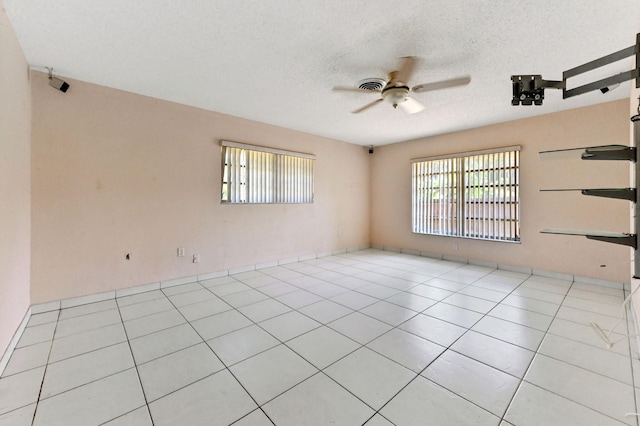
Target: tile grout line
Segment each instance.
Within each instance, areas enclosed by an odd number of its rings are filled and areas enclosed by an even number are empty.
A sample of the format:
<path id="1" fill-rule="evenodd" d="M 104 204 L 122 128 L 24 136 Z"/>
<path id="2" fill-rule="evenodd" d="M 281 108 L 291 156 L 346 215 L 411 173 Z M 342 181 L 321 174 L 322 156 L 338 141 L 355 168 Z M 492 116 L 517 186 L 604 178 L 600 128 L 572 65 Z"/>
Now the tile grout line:
<path id="1" fill-rule="evenodd" d="M 99 381 L 106 378 L 116 375 L 134 368 L 135 367 L 130 367 L 123 370 L 114 372 L 70 388 L 53 395 L 42 400 L 39 395 L 37 403 L 50 399 L 79 388 Z M 31 371 L 38 368 L 45 367 L 48 369 L 49 365 L 55 364 L 73 359 L 74 358 L 100 351 L 126 342 L 122 341 L 96 349 L 95 349 L 65 358 L 49 363 L 50 355 L 45 365 L 39 367 L 35 367 L 24 371 Z M 88 331 L 97 330 L 104 327 L 99 327 Z M 128 412 L 114 418 L 118 418 L 130 412 Z M 60 339 L 63 339 L 69 336 L 66 336 Z M 118 324 L 110 324 L 112 326 Z M 131 411 L 139 409 L 139 407 Z M 112 418 L 106 422 L 113 420 Z M 50 350 L 52 349 L 53 341 Z M 46 342 L 39 342 L 41 343 L 47 343 Z M 44 382 L 44 375 L 43 380 Z"/>
<path id="2" fill-rule="evenodd" d="M 341 384 L 337 382 L 330 376 L 323 372 L 325 369 L 339 361 L 349 355 L 365 346 L 362 344 L 343 334 L 338 331 L 328 327 L 328 323 L 326 324 L 319 321 L 302 312 L 295 308 L 291 308 L 291 311 L 280 314 L 273 317 L 268 318 L 260 322 L 263 322 L 286 314 L 290 312 L 296 312 L 320 324 L 320 326 L 307 331 L 299 335 L 295 336 L 290 339 L 283 341 L 264 328 L 260 323 L 253 320 L 242 313 L 239 308 L 233 307 L 234 310 L 236 310 L 244 316 L 255 325 L 278 341 L 279 345 L 275 346 L 283 345 L 312 366 L 318 371 L 300 382 L 286 389 L 263 404 L 264 405 L 272 401 L 281 395 L 285 393 L 320 373 L 335 383 L 342 388 L 347 392 L 367 406 L 374 410 L 374 416 L 375 414 L 375 409 L 355 395 Z M 357 348 L 341 357 L 327 366 L 321 369 L 314 364 L 292 348 L 286 343 L 297 338 L 312 332 L 322 327 L 326 327 L 352 341 L 359 345 Z M 267 351 L 274 348 L 273 347 L 264 350 L 249 357 L 241 361 L 238 361 L 235 365 Z M 274 297 L 260 291 L 259 288 L 261 287 L 251 288 L 263 294 L 264 294 L 271 299 L 276 301 L 282 303 Z M 303 306 L 303 307 L 307 306 L 324 301 L 331 301 L 330 299 L 320 295 L 316 295 L 322 298 L 322 300 Z M 332 322 L 358 311 L 356 311 L 348 307 L 347 308 L 353 311 L 331 321 Z M 311 275 L 302 273 L 303 276 L 314 278 L 316 278 Z M 300 290 L 309 291 L 304 288 L 296 287 Z M 334 284 L 330 282 L 323 279 L 321 280 L 330 284 Z M 243 305 L 242 307 L 252 305 L 251 304 L 247 305 Z M 260 409 L 264 411 L 259 404 Z M 242 280 L 238 280 L 239 282 L 243 282 Z M 259 301 L 254 303 L 260 303 Z M 285 306 L 289 306 L 285 304 Z"/>
<path id="3" fill-rule="evenodd" d="M 117 297 L 116 299 L 116 303 L 119 315 L 121 320 L 121 324 L 125 334 L 127 345 L 129 349 L 136 373 L 138 379 L 145 403 L 149 417 L 153 426 L 155 423 L 152 414 L 150 410 L 149 404 L 143 384 L 141 379 L 136 361 L 131 345 L 128 333 L 124 323 L 125 322 L 120 311 L 120 307 L 117 303 Z M 124 412 L 120 417 L 123 415 L 128 414 Z"/>
<path id="4" fill-rule="evenodd" d="M 36 407 L 35 407 L 31 423 L 32 426 L 34 426 L 38 408 L 40 403 L 40 399 L 47 371 L 49 365 L 49 361 L 53 347 L 54 342 L 61 310 L 58 310 L 58 318 L 56 321 L 56 326 L 54 327 L 54 331 L 51 340 L 51 344 L 47 358 L 39 390 L 38 395 L 36 402 Z"/>
<path id="5" fill-rule="evenodd" d="M 269 331 L 265 329 L 258 323 L 253 323 L 275 338 L 283 345 L 314 367 L 318 370 L 317 372 L 298 383 L 280 393 L 265 403 L 266 404 L 272 401 L 281 395 L 285 393 L 319 374 L 321 374 L 327 378 L 340 387 L 355 398 L 360 401 L 365 405 L 373 410 L 374 412 L 370 418 L 365 421 L 366 424 L 369 420 L 376 415 L 377 411 L 367 403 L 361 399 L 361 398 L 354 394 L 348 389 L 334 379 L 323 370 L 325 370 L 336 363 L 357 351 L 367 346 L 359 342 L 344 334 L 339 331 L 332 328 L 327 324 L 338 320 L 359 311 L 334 301 L 327 297 L 316 294 L 318 296 L 322 298 L 322 300 L 306 305 L 300 308 L 312 305 L 316 303 L 320 303 L 323 301 L 329 301 L 338 304 L 347 308 L 353 311 L 349 313 L 334 319 L 326 324 L 311 317 L 303 312 L 298 311 L 300 310 L 292 307 L 292 311 L 294 311 L 321 324 L 321 325 L 289 339 L 285 341 L 281 341 L 278 337 L 272 335 Z M 319 368 L 309 360 L 299 353 L 293 348 L 286 343 L 312 332 L 323 327 L 326 327 L 338 334 L 352 341 L 358 345 L 358 347 L 344 355 L 339 358 L 323 368 Z M 331 282 L 324 279 L 319 279 L 327 283 L 345 288 L 345 287 L 339 285 Z M 378 300 L 372 304 L 380 302 L 385 299 L 381 299 L 375 298 Z M 302 274 L 308 277 L 315 278 L 314 276 L 307 274 Z M 297 287 L 301 290 L 308 291 L 306 288 Z M 356 291 L 353 289 L 349 289 L 347 288 L 345 292 L 350 291 Z M 286 313 L 278 315 L 271 318 L 275 318 L 282 315 L 285 315 Z M 352 276 L 350 275 L 340 274 L 346 277 Z M 277 301 L 277 299 L 268 295 L 268 296 Z M 330 256 L 327 258 L 334 257 L 335 256 Z M 249 317 L 249 320 L 253 321 Z M 332 270 L 326 269 L 328 271 Z M 371 340 L 372 342 L 375 338 Z"/>
<path id="6" fill-rule="evenodd" d="M 513 404 L 515 397 L 522 386 L 523 382 L 529 384 L 567 400 L 612 419 L 617 420 L 609 415 L 593 408 L 586 406 L 582 403 L 566 397 L 562 395 L 533 383 L 524 380 L 530 370 L 535 360 L 539 355 L 551 358 L 563 363 L 607 378 L 623 384 L 628 385 L 613 378 L 596 372 L 580 366 L 578 366 L 563 360 L 559 360 L 553 357 L 540 353 L 540 349 L 549 334 L 549 330 L 554 321 L 558 318 L 557 315 L 562 307 L 563 307 L 571 289 L 576 282 L 572 281 L 571 285 L 567 290 L 562 302 L 558 307 L 558 309 L 545 333 L 543 338 L 537 348 L 534 355 L 521 380 L 502 418 L 503 421 L 508 421 L 504 418 Z M 586 310 L 580 309 L 586 312 L 592 312 Z M 633 383 L 630 387 L 634 388 Z M 624 295 L 624 287 L 622 290 Z"/>
<path id="7" fill-rule="evenodd" d="M 638 393 L 636 389 L 633 356 L 633 352 L 631 346 L 631 337 L 627 338 L 627 345 L 629 352 L 629 359 L 631 371 L 632 387 L 633 391 L 633 395 L 635 407 L 635 413 L 640 412 L 640 408 L 638 405 Z M 624 310 L 626 327 L 627 333 L 628 336 L 632 333 L 629 328 L 629 320 L 628 316 L 632 308 L 632 299 Z M 639 416 L 634 416 L 635 418 L 634 422 L 636 426 L 640 424 Z M 627 290 L 623 287 L 623 295 L 626 299 L 626 294 Z M 636 340 L 638 337 L 636 335 Z M 631 292 L 631 288 L 629 291 Z"/>
<path id="8" fill-rule="evenodd" d="M 310 379 L 318 374 L 323 374 L 330 379 L 333 380 L 333 379 L 312 363 L 285 343 L 296 338 L 311 332 L 326 325 L 300 312 L 296 308 L 291 308 L 291 311 L 268 318 L 262 321 L 261 322 L 284 315 L 290 312 L 297 312 L 321 324 L 320 327 L 316 327 L 290 339 L 283 341 L 277 337 L 267 330 L 257 322 L 254 321 L 239 310 L 240 307 L 248 306 L 256 303 L 260 303 L 262 301 L 258 301 L 250 304 L 241 306 L 237 308 L 230 305 L 232 309 L 236 311 L 242 315 L 249 320 L 253 324 L 210 339 L 211 340 L 215 338 L 220 337 L 251 326 L 254 325 L 258 327 L 266 333 L 273 337 L 273 338 L 280 343 L 274 347 L 268 348 L 240 361 L 230 366 L 236 365 L 249 359 L 282 345 L 294 353 L 308 363 L 317 370 L 315 373 L 301 381 L 290 387 L 284 390 L 267 401 L 263 405 L 259 404 L 245 387 L 235 375 L 231 371 L 229 366 L 228 366 L 218 357 L 225 367 L 229 372 L 256 404 L 258 407 L 268 419 L 270 421 L 275 425 L 275 423 L 267 414 L 264 410 L 263 406 L 304 382 Z M 256 288 L 252 287 L 252 290 L 255 290 L 267 296 L 270 299 L 263 299 L 266 300 L 274 300 L 280 303 L 276 298 L 269 295 L 258 290 L 259 287 Z M 212 348 L 208 345 L 206 340 L 203 339 L 204 341 L 213 353 L 218 356 Z M 344 389 L 351 394 L 359 400 L 361 399 L 354 395 L 349 391 Z M 324 300 L 328 300 L 326 297 L 320 296 Z M 243 281 L 235 278 L 239 282 L 244 283 Z M 238 419 L 231 424 L 235 423 L 242 419 Z M 251 413 L 251 412 L 243 416 L 244 418 Z M 310 275 L 304 274 L 303 275 L 310 277 Z M 355 352 L 355 350 L 351 352 L 350 353 Z M 338 385 L 343 386 L 338 383 Z M 367 406 L 369 405 L 365 403 Z"/>
<path id="9" fill-rule="evenodd" d="M 417 378 L 420 376 L 423 371 L 424 371 L 434 362 L 444 353 L 448 350 L 449 350 L 451 346 L 470 330 L 470 326 L 465 332 L 452 342 L 449 346 L 445 347 L 445 349 L 442 353 L 435 358 L 428 364 L 418 373 L 417 373 L 413 379 L 412 379 L 406 384 L 396 393 L 384 404 L 378 409 L 377 410 L 365 402 L 361 400 L 364 403 L 375 411 L 371 418 L 370 418 L 366 421 L 368 421 L 372 419 L 377 414 L 386 419 L 380 412 L 386 405 L 411 383 Z M 373 341 L 394 330 L 395 329 L 399 329 L 400 324 L 401 325 L 418 315 L 422 314 L 424 311 L 418 312 L 410 318 L 395 326 L 392 326 L 392 328 L 386 332 L 379 336 L 377 336 L 373 339 L 372 339 L 365 344 L 363 344 L 358 348 L 346 355 L 335 361 L 331 364 L 324 368 L 322 371 L 327 368 L 345 358 L 349 355 L 356 351 L 361 349 L 364 347 L 385 358 L 404 368 L 413 373 L 415 373 L 415 371 L 408 368 L 383 354 L 381 354 L 374 350 L 365 345 L 367 345 Z M 360 400 L 360 398 L 355 395 L 354 394 L 339 383 L 334 380 L 331 376 L 329 376 L 325 373 L 329 378 L 348 392 L 350 393 Z M 453 393 L 459 397 L 464 399 L 483 410 L 484 410 L 488 412 L 489 411 L 479 406 L 473 402 L 468 400 L 468 399 L 462 397 L 456 393 L 449 390 L 449 391 Z M 432 341 L 425 339 L 429 341 L 438 345 L 444 347 L 444 346 Z M 375 303 L 386 300 L 387 299 L 379 299 L 378 302 L 373 302 Z M 410 332 L 402 329 L 399 330 L 401 330 L 409 333 L 414 334 Z M 445 388 L 441 385 L 436 383 L 436 385 Z M 472 284 L 467 284 L 464 288 L 468 287 L 468 286 Z M 336 330 L 333 330 L 341 334 L 343 334 Z M 423 337 L 415 335 L 418 337 L 424 339 Z M 484 276 L 488 275 L 490 273 L 483 275 Z M 458 292 L 453 292 L 453 294 L 454 294 Z M 428 307 L 424 310 L 429 309 Z M 385 323 L 386 324 L 390 325 L 391 324 Z M 344 336 L 348 338 L 350 337 L 346 336 Z M 363 308 L 360 309 L 364 309 L 364 306 Z M 415 284 L 418 285 L 420 284 Z M 355 311 L 358 312 L 360 311 Z M 453 324 L 456 325 L 458 324 Z"/>
<path id="10" fill-rule="evenodd" d="M 275 422 L 266 414 L 259 403 L 255 399 L 248 391 L 227 365 L 215 352 L 209 345 L 202 335 L 195 328 L 191 323 L 182 313 L 170 298 L 165 293 L 165 296 L 187 323 L 200 338 L 207 347 L 220 362 L 224 367 L 224 368 L 242 388 L 246 393 L 263 413 L 271 423 L 275 426 Z M 157 399 L 158 400 L 178 391 L 186 387 L 203 380 L 218 373 L 223 370 L 220 370 L 205 376 L 194 382 L 186 385 L 167 394 Z M 256 410 L 252 410 L 240 418 L 233 421 L 234 423 Z M 214 293 L 204 286 L 200 285 L 205 289 L 215 295 Z M 232 308 L 237 311 L 233 306 Z M 243 315 L 239 310 L 238 312 Z M 247 319 L 252 322 L 248 317 Z"/>
<path id="11" fill-rule="evenodd" d="M 323 327 L 327 327 L 339 334 L 353 341 L 350 337 L 343 334 L 338 331 L 333 329 L 326 324 L 320 322 L 299 311 L 296 309 L 292 308 L 292 312 L 293 311 L 297 312 L 321 324 L 320 327 L 317 327 L 307 331 L 307 332 L 301 334 L 285 341 L 281 341 L 280 339 L 273 335 L 267 330 L 263 328 L 260 324 L 255 322 L 239 311 L 239 309 L 235 307 L 232 308 L 237 311 L 244 316 L 255 325 L 259 327 L 264 331 L 275 338 L 276 340 L 280 342 L 281 345 L 283 345 L 306 361 L 308 363 L 317 369 L 318 371 L 300 382 L 283 391 L 269 400 L 270 401 L 266 401 L 263 405 L 264 405 L 275 399 L 281 395 L 296 387 L 297 386 L 315 376 L 319 373 L 321 373 L 326 377 L 335 383 L 364 404 L 374 410 L 372 417 L 376 415 L 376 413 L 377 415 L 379 410 L 377 410 L 364 401 L 360 399 L 357 395 L 353 394 L 350 390 L 346 389 L 343 385 L 337 382 L 330 376 L 324 372 L 325 369 L 345 358 L 356 351 L 361 349 L 367 345 L 365 344 L 360 344 L 359 342 L 355 341 L 354 342 L 360 345 L 360 346 L 347 354 L 338 359 L 322 369 L 317 368 L 317 367 L 303 356 L 297 352 L 292 348 L 288 345 L 286 343 L 296 338 L 311 332 L 319 328 Z M 269 296 L 268 294 L 263 293 L 258 290 L 259 287 L 255 288 L 251 288 L 263 294 L 264 294 L 268 297 L 273 300 L 278 300 L 274 298 L 276 297 Z M 381 354 L 380 355 L 399 365 L 404 368 L 407 368 L 399 364 L 396 361 L 392 360 Z M 263 353 L 272 348 L 269 348 L 257 354 L 252 355 L 254 356 L 258 355 L 261 353 Z M 317 295 L 319 296 L 323 299 L 325 300 L 329 300 L 330 302 L 330 299 L 323 296 Z M 385 299 L 378 299 L 377 301 L 372 303 L 377 303 L 384 300 Z M 376 339 L 381 336 L 378 336 L 371 340 L 372 341 L 367 342 L 367 344 Z M 303 274 L 303 275 L 314 278 L 313 276 L 307 274 Z M 286 314 L 286 313 L 283 314 L 277 315 L 271 318 L 273 318 Z M 264 414 L 264 410 L 263 410 L 261 405 L 258 405 L 263 412 Z M 328 281 L 324 280 L 322 280 L 324 281 L 332 284 L 334 284 Z M 350 290 L 353 291 L 352 289 L 347 289 L 348 292 Z M 243 282 L 242 280 L 238 280 L 239 282 Z M 359 311 L 351 309 L 355 312 Z M 346 316 L 351 314 L 351 313 L 344 315 Z M 339 319 L 340 318 L 333 320 L 332 322 Z M 248 391 L 246 392 L 251 396 Z M 420 313 L 416 313 L 417 316 Z M 301 290 L 302 288 L 297 287 Z M 411 372 L 412 370 L 407 369 Z M 243 361 L 239 361 L 238 363 L 239 363 Z M 260 302 L 256 302 L 254 303 L 258 303 Z M 243 306 L 247 306 L 249 305 L 245 305 Z M 352 308 L 346 307 L 350 309 Z M 370 350 L 372 349 L 366 348 Z M 225 366 L 227 365 L 223 363 Z M 383 418 L 382 414 L 380 414 Z M 392 329 L 395 328 L 394 326 Z M 382 334 L 386 334 L 386 331 L 385 333 Z M 373 351 L 376 353 L 378 352 Z M 271 420 L 268 416 L 267 417 Z M 369 421 L 370 419 L 366 420 Z M 252 357 L 247 358 L 248 359 Z M 237 377 L 236 380 L 238 380 Z M 264 274 L 267 275 L 269 274 Z M 315 302 L 318 303 L 320 302 Z M 333 302 L 336 303 L 338 302 Z"/>
<path id="12" fill-rule="evenodd" d="M 495 417 L 499 418 L 501 422 L 503 419 L 499 416 L 496 415 L 485 408 L 455 392 L 438 383 L 433 381 L 426 377 L 422 376 L 423 371 L 424 372 L 445 353 L 450 350 L 456 352 L 455 350 L 451 349 L 452 346 L 471 330 L 472 327 L 488 315 L 490 311 L 500 304 L 502 302 L 498 302 L 494 307 L 486 313 L 472 325 L 469 327 L 461 327 L 466 329 L 462 334 L 455 339 L 452 343 L 445 347 L 445 350 L 443 351 L 423 368 L 417 375 L 404 386 L 385 403 L 376 413 L 381 415 L 380 411 L 388 404 L 401 392 L 406 388 L 419 377 L 421 377 L 438 386 L 442 388 L 473 405 Z M 501 301 L 510 295 L 526 281 L 531 275 L 530 275 L 510 292 L 505 295 Z M 481 362 L 484 365 L 489 366 L 487 367 L 495 368 L 483 362 Z M 473 284 L 471 283 L 459 290 L 459 291 Z M 399 324 L 396 328 L 403 324 L 403 323 Z M 490 273 L 483 275 L 484 276 L 489 275 Z M 437 303 L 446 303 L 441 301 Z M 481 277 L 474 281 L 478 281 Z M 452 294 L 456 294 L 459 292 L 455 292 Z M 466 357 L 466 355 L 462 354 L 461 355 Z M 438 344 L 438 343 L 431 341 L 432 342 Z M 488 337 L 493 337 L 492 335 Z M 429 340 L 428 338 L 424 340 Z M 480 362 L 480 361 L 475 360 L 475 361 Z M 414 334 L 408 331 L 407 332 Z M 469 357 L 467 358 L 474 359 Z M 503 371 L 498 369 L 496 370 Z M 430 308 L 424 309 L 426 310 Z M 460 325 L 454 324 L 458 326 Z"/>
<path id="13" fill-rule="evenodd" d="M 557 315 L 564 303 L 568 294 L 573 286 L 574 282 L 572 281 L 564 296 L 562 301 L 559 305 L 543 336 L 535 351 L 534 350 L 534 355 L 529 362 L 528 365 L 519 381 L 519 383 L 514 392 L 501 418 L 501 421 L 507 421 L 505 418 L 510 409 L 514 402 L 516 396 L 521 388 L 523 383 L 525 382 L 525 378 L 530 369 L 539 353 L 539 351 L 546 338 L 548 334 L 548 331 L 553 323 L 557 317 Z"/>

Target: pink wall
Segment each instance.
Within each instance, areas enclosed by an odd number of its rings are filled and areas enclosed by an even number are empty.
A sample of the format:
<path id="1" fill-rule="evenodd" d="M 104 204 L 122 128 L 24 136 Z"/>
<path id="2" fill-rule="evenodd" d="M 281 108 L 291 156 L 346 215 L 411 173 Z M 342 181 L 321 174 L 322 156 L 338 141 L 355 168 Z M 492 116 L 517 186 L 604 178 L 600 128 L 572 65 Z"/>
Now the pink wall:
<path id="1" fill-rule="evenodd" d="M 369 243 L 369 156 L 363 147 L 72 80 L 70 90 L 65 94 L 48 87 L 46 74 L 34 73 L 32 78 L 33 138 L 32 303 L 38 303 L 271 261 Z M 306 205 L 220 205 L 221 139 L 315 154 L 315 203 Z M 185 247 L 187 256 L 176 257 L 177 247 Z M 191 263 L 193 253 L 200 253 L 201 263 Z M 131 253 L 131 260 L 125 261 L 125 253 Z"/>
<path id="2" fill-rule="evenodd" d="M 376 148 L 372 164 L 372 209 L 371 236 L 372 244 L 417 250 L 504 264 L 617 281 L 629 282 L 629 250 L 625 247 L 588 240 L 582 237 L 547 235 L 538 233 L 541 228 L 575 228 L 629 232 L 629 202 L 584 196 L 579 193 L 540 193 L 539 189 L 562 188 L 628 187 L 629 163 L 601 161 L 580 161 L 578 151 L 574 154 L 556 154 L 545 157 L 538 155 L 538 151 L 608 144 L 629 144 L 628 101 L 622 100 L 574 110 L 551 114 L 450 134 Z M 411 230 L 411 159 L 423 157 L 507 146 L 521 145 L 521 244 L 515 244 L 413 234 Z"/>
<path id="3" fill-rule="evenodd" d="M 4 10 L 0 8 L 0 179 L 0 199 L 2 203 L 0 210 L 0 358 L 29 307 L 30 259 L 30 211 L 31 207 L 30 184 L 30 157 L 31 115 L 29 69 Z"/>
<path id="4" fill-rule="evenodd" d="M 32 304 L 55 300 L 336 249 L 371 243 L 618 281 L 629 281 L 628 249 L 575 237 L 542 235 L 537 231 L 548 226 L 629 231 L 628 203 L 572 194 L 539 193 L 542 188 L 628 186 L 628 168 L 620 163 L 579 161 L 579 156 L 558 155 L 542 158 L 537 153 L 542 150 L 613 143 L 628 144 L 628 101 L 620 101 L 378 148 L 372 156 L 359 146 L 71 80 L 71 89 L 65 95 L 48 87 L 45 73 L 33 73 L 31 93 L 33 101 L 31 294 Z M 512 145 L 521 145 L 522 244 L 508 244 L 411 234 L 410 158 Z M 310 205 L 220 205 L 220 139 L 312 153 L 316 155 L 315 203 Z M 176 257 L 176 247 L 186 247 L 187 257 Z M 192 264 L 191 254 L 200 253 L 202 263 Z M 125 261 L 125 253 L 131 253 L 131 261 Z"/>

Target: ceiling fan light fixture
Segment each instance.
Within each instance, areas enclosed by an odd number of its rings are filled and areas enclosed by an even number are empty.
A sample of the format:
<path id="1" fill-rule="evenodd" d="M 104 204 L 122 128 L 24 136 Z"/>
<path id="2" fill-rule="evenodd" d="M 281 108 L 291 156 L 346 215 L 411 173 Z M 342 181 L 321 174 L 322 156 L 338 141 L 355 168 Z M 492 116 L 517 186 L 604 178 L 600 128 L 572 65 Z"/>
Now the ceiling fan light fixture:
<path id="1" fill-rule="evenodd" d="M 383 99 L 389 103 L 396 109 L 397 105 L 403 102 L 407 99 L 409 91 L 408 87 L 393 87 L 384 90 L 382 94 Z"/>
<path id="2" fill-rule="evenodd" d="M 367 110 L 380 103 L 385 102 L 396 108 L 400 106 L 402 110 L 408 114 L 414 114 L 422 111 L 426 108 L 422 103 L 410 96 L 410 94 L 430 91 L 465 85 L 469 84 L 470 80 L 469 76 L 460 77 L 436 82 L 414 85 L 411 89 L 408 84 L 411 78 L 418 58 L 410 56 L 400 58 L 397 70 L 389 72 L 387 76 L 387 80 L 376 78 L 370 78 L 359 81 L 355 87 L 351 86 L 333 86 L 334 91 L 365 93 L 380 93 L 380 97 L 357 109 L 351 112 L 355 114 Z"/>

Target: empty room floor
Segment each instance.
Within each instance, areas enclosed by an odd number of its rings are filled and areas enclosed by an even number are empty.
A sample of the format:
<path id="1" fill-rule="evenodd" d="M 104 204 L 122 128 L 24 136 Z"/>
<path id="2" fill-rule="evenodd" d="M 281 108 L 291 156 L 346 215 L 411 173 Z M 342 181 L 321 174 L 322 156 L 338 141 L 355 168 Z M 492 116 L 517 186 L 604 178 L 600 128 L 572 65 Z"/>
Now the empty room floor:
<path id="1" fill-rule="evenodd" d="M 617 343 L 609 350 L 589 324 L 593 321 L 606 330 L 617 323 L 625 295 L 623 289 L 391 252 L 369 249 L 241 273 L 39 314 L 33 314 L 0 380 L 0 425 L 252 425 L 497 425 L 637 425 L 636 410 L 640 370 L 635 338 L 624 337 L 633 327 L 625 318 L 609 337 Z"/>

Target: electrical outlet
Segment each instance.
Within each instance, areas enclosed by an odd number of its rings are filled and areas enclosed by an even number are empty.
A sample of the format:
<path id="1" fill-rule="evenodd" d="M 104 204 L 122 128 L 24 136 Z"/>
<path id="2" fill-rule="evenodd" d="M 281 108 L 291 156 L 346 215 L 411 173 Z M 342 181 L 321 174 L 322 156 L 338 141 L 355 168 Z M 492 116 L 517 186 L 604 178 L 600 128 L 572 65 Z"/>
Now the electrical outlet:
<path id="1" fill-rule="evenodd" d="M 180 257 L 184 257 L 185 255 L 185 251 L 184 247 L 179 247 L 177 250 L 177 256 Z"/>
<path id="2" fill-rule="evenodd" d="M 194 254 L 193 257 L 193 263 L 199 263 L 200 261 L 200 255 L 198 254 Z"/>

